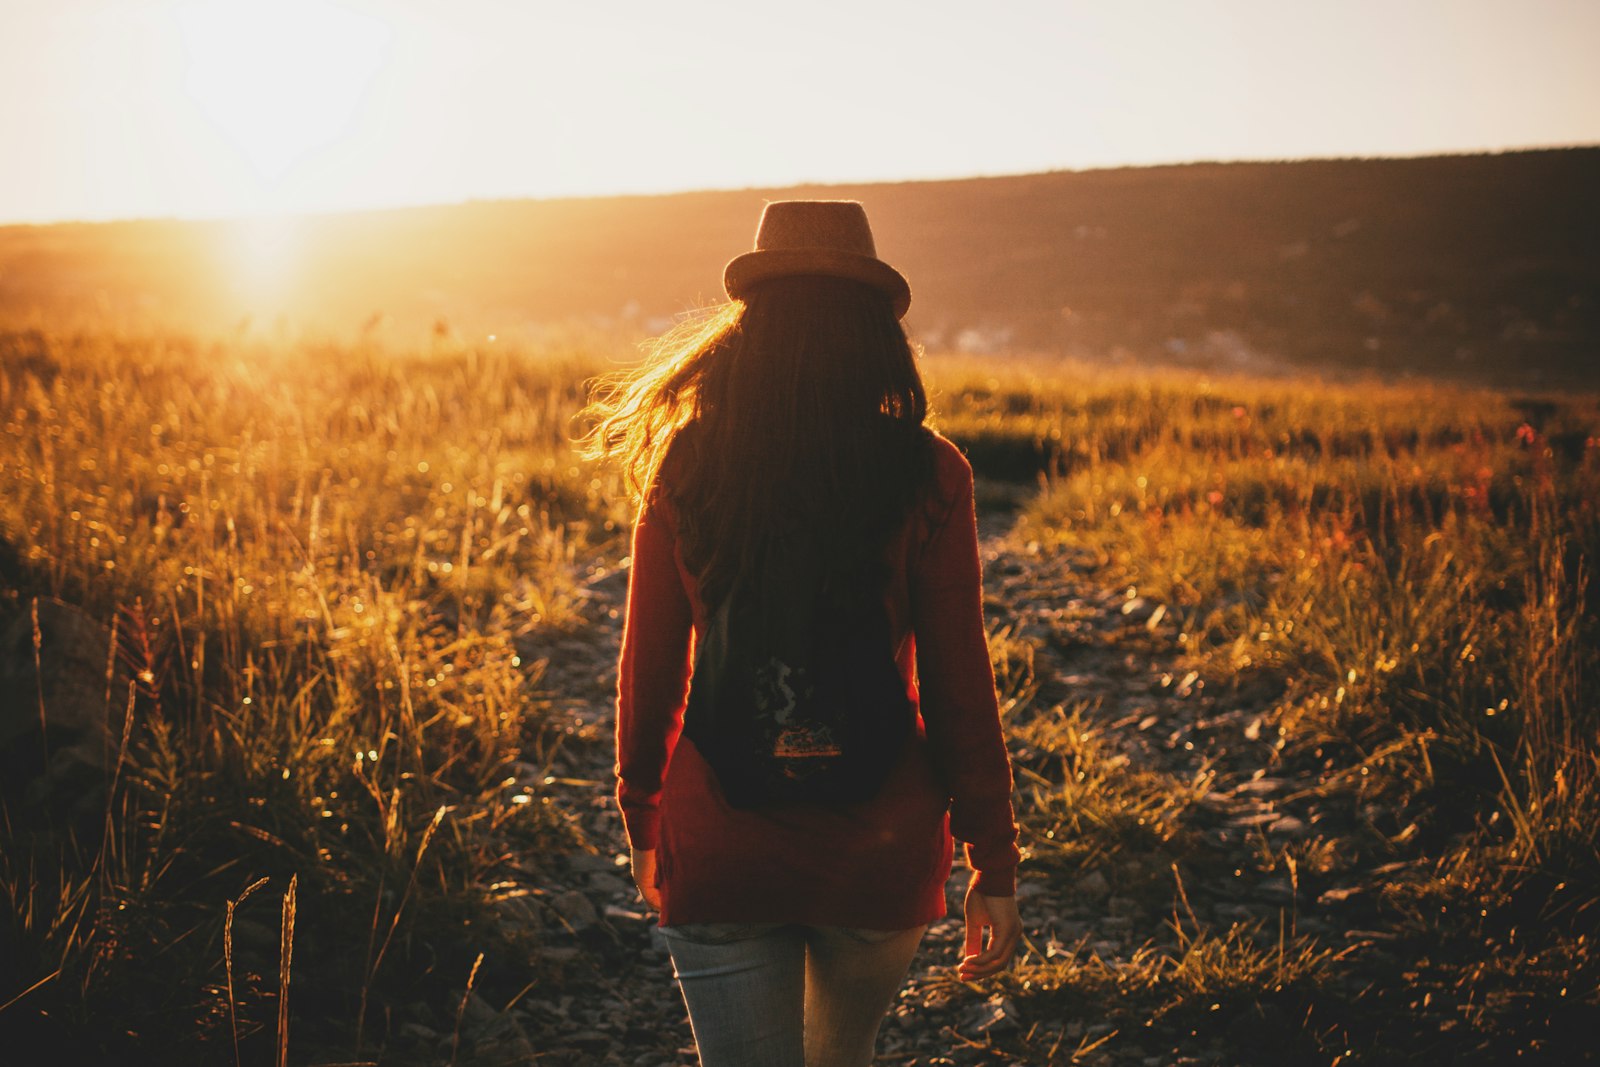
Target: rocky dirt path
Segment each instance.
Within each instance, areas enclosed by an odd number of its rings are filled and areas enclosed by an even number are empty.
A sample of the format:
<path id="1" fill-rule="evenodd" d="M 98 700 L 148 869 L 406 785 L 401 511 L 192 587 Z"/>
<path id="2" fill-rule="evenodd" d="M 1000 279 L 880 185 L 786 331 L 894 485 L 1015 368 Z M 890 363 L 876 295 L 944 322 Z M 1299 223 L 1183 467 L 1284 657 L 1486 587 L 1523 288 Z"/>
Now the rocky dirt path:
<path id="1" fill-rule="evenodd" d="M 1016 718 L 1079 705 L 1127 773 L 1149 770 L 1207 784 L 1186 818 L 1213 856 L 1206 876 L 1185 886 L 1188 916 L 1218 932 L 1251 921 L 1273 929 L 1287 911 L 1300 934 L 1341 935 L 1355 918 L 1337 911 L 1359 900 L 1364 873 L 1346 872 L 1344 880 L 1292 877 L 1271 859 L 1351 818 L 1307 796 L 1311 781 L 1274 772 L 1275 738 L 1268 736 L 1261 717 L 1274 692 L 1221 694 L 1182 665 L 1161 607 L 1101 585 L 1066 556 L 1016 542 L 1004 515 L 983 520 L 989 623 L 1033 650 L 1032 695 Z M 460 1062 L 655 1066 L 695 1063 L 692 1040 L 664 946 L 629 882 L 621 823 L 611 799 L 611 707 L 626 574 L 598 569 L 588 587 L 588 628 L 574 636 L 530 639 L 521 650 L 529 662 L 547 661 L 538 686 L 562 743 L 543 772 L 551 789 L 578 818 L 593 851 L 541 859 L 524 895 L 508 901 L 510 919 L 539 926 L 539 979 L 508 1008 L 471 994 L 463 1017 Z M 1025 1046 L 1033 1062 L 1141 1065 L 1230 1062 L 1228 1048 L 1183 1046 L 1180 1035 L 1149 1029 L 1135 1035 L 1118 1033 L 1103 1017 L 1038 1018 L 990 987 L 961 985 L 951 975 L 960 940 L 959 904 L 966 873 L 958 869 L 949 884 L 950 917 L 932 927 L 880 1040 L 880 1062 L 915 1067 L 1009 1062 Z M 1155 900 L 1134 888 L 1143 857 L 1123 855 L 1112 879 L 1096 869 L 1066 877 L 1024 867 L 1019 892 L 1029 952 L 1044 958 L 1093 955 L 1121 967 L 1142 947 L 1170 941 L 1175 888 L 1171 871 L 1144 870 L 1143 885 L 1163 887 Z M 1289 1027 L 1289 1020 L 1258 1012 L 1239 1021 L 1255 1041 Z M 1015 752 L 1024 789 L 1029 752 Z"/>

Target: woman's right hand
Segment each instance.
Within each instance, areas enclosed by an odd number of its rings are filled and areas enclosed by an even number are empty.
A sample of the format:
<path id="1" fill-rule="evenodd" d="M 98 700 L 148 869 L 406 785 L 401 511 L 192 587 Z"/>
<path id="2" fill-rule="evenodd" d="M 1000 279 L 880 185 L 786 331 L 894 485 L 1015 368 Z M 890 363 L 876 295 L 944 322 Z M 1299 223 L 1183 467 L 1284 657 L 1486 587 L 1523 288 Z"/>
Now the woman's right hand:
<path id="1" fill-rule="evenodd" d="M 630 849 L 632 875 L 641 896 L 648 905 L 659 912 L 661 908 L 661 900 L 657 880 L 656 850 L 652 849 Z"/>
<path id="2" fill-rule="evenodd" d="M 975 877 L 966 894 L 964 904 L 965 932 L 965 953 L 958 967 L 958 976 L 965 981 L 975 981 L 1000 972 L 1008 966 L 1021 938 L 1022 928 L 1015 896 L 988 896 L 978 892 Z M 984 946 L 984 929 L 990 930 L 988 947 Z"/>

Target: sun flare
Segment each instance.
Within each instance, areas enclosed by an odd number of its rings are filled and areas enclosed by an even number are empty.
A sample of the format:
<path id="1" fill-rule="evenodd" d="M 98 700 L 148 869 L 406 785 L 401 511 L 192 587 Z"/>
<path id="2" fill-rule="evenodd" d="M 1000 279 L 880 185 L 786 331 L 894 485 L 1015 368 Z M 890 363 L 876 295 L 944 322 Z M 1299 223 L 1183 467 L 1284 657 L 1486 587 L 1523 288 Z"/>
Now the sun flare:
<path id="1" fill-rule="evenodd" d="M 379 18 L 324 0 L 190 0 L 175 11 L 187 59 L 184 89 L 200 110 L 246 160 L 263 190 L 272 191 L 303 159 L 349 135 L 365 95 L 387 59 L 391 28 Z"/>

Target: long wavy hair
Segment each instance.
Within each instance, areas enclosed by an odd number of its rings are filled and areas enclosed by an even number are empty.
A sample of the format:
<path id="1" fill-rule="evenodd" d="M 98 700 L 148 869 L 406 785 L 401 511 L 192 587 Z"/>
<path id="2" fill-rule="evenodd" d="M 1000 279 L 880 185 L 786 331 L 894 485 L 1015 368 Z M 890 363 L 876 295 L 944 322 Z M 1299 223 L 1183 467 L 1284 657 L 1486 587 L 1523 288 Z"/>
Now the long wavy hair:
<path id="1" fill-rule="evenodd" d="M 885 578 L 883 547 L 933 478 L 926 395 L 912 348 L 885 294 L 864 284 L 839 278 L 805 275 L 771 279 L 740 300 L 710 310 L 660 339 L 642 370 L 610 384 L 589 410 L 597 422 L 588 439 L 590 456 L 618 458 L 641 502 L 650 491 L 665 490 L 675 508 L 686 563 L 697 577 L 703 602 L 716 606 L 740 573 L 749 573 L 780 541 L 799 536 L 817 549 L 829 576 L 843 586 L 880 589 Z"/>

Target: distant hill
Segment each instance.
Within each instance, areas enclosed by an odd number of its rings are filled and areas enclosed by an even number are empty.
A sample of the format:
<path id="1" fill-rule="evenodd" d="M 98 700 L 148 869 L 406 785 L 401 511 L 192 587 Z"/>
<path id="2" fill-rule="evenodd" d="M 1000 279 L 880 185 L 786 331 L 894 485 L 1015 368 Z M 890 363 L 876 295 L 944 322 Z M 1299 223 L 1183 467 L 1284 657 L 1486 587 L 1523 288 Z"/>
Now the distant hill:
<path id="1" fill-rule="evenodd" d="M 455 330 L 510 333 L 575 320 L 632 334 L 651 332 L 685 307 L 721 298 L 721 264 L 747 247 L 765 199 L 823 196 L 865 200 L 884 256 L 908 274 L 915 294 L 909 323 L 929 348 L 1063 352 L 1092 357 L 1267 369 L 1278 367 L 1437 374 L 1530 385 L 1600 381 L 1600 147 L 1473 156 L 1180 165 L 914 183 L 802 187 L 653 196 L 477 203 L 302 219 L 288 238 L 257 233 L 253 260 L 236 223 L 160 221 L 0 228 L 0 320 L 166 320 L 207 330 L 282 317 L 347 333 L 382 322 L 391 330 L 425 329 L 442 320 Z"/>

